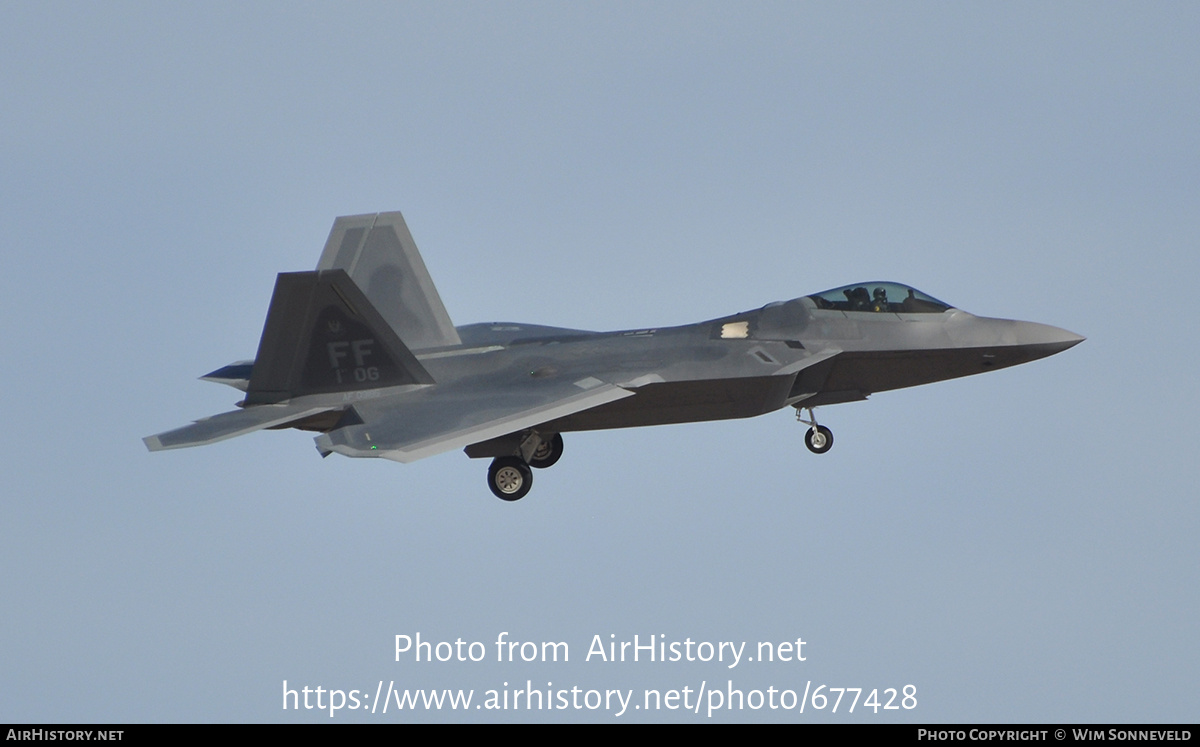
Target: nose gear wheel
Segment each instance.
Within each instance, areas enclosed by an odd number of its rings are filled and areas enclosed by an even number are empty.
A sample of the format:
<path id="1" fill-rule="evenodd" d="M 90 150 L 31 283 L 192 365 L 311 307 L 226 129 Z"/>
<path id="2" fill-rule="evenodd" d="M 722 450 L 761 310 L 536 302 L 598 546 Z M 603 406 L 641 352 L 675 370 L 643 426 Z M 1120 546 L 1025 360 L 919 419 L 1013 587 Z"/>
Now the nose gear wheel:
<path id="1" fill-rule="evenodd" d="M 809 416 L 808 421 L 801 416 L 802 408 L 796 407 L 796 416 L 798 421 L 810 426 L 809 430 L 805 432 L 805 443 L 807 448 L 814 453 L 821 454 L 828 452 L 833 446 L 833 435 L 830 429 L 817 423 L 812 408 L 803 408 L 808 410 Z"/>

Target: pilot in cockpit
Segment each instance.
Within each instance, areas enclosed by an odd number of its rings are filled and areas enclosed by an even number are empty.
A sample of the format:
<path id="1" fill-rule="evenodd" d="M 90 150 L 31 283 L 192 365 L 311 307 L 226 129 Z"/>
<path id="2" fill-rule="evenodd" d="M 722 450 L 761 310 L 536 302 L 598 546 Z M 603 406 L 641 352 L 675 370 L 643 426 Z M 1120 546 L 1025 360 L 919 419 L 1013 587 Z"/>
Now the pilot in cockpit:
<path id="1" fill-rule="evenodd" d="M 874 299 L 871 307 L 872 311 L 879 312 L 885 312 L 889 310 L 886 290 L 882 287 L 875 287 L 873 294 Z"/>

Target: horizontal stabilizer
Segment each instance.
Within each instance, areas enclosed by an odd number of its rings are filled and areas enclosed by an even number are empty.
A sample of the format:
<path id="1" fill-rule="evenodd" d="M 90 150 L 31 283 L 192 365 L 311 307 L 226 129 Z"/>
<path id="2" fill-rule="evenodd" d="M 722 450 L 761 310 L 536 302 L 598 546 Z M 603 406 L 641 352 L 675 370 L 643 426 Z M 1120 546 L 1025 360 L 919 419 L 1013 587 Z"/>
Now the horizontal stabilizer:
<path id="1" fill-rule="evenodd" d="M 200 377 L 201 380 L 225 384 L 245 392 L 248 388 L 253 368 L 254 360 L 242 360 L 225 366 Z"/>
<path id="2" fill-rule="evenodd" d="M 259 430 L 284 425 L 323 412 L 340 408 L 336 406 L 262 405 L 223 413 L 199 420 L 189 425 L 142 439 L 150 451 L 205 445 Z"/>

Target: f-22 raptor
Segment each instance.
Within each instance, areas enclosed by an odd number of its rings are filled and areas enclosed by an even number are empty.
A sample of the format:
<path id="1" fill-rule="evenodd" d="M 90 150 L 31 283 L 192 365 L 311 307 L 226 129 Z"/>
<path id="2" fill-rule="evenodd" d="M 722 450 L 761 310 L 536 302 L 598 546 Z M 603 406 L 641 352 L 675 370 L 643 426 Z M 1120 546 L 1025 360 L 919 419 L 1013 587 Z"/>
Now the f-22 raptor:
<path id="1" fill-rule="evenodd" d="M 751 417 L 791 406 L 806 426 L 805 444 L 814 454 L 828 452 L 834 440 L 830 429 L 816 422 L 815 407 L 864 400 L 871 394 L 1004 368 L 1055 354 L 1085 339 L 1060 328 L 1028 322 L 979 317 L 940 301 L 908 285 L 892 282 L 858 283 L 691 325 L 598 333 L 522 323 L 452 324 L 400 212 L 337 217 L 315 271 L 278 274 L 256 357 L 227 365 L 200 378 L 230 385 L 246 392 L 237 409 L 144 439 L 150 451 L 202 445 L 263 429 L 295 428 L 315 432 L 318 452 L 409 462 L 461 447 L 471 458 L 493 458 L 486 480 L 493 494 L 513 502 L 529 493 L 535 468 L 551 467 L 563 453 L 563 434 L 568 432 Z"/>

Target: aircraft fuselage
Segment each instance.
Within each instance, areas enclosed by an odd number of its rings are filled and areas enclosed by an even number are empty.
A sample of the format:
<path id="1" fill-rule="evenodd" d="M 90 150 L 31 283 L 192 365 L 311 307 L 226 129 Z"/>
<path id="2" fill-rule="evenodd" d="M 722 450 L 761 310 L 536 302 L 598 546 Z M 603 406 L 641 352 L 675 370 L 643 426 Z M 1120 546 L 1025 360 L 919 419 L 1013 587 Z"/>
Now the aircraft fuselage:
<path id="1" fill-rule="evenodd" d="M 816 422 L 813 407 L 865 399 L 874 393 L 998 369 L 1051 355 L 1082 341 L 1081 336 L 1042 324 L 976 317 L 906 285 L 883 281 L 842 287 L 696 324 L 611 332 L 594 332 L 506 322 L 454 327 L 399 212 L 340 217 L 335 222 L 315 271 L 279 273 L 255 359 L 228 365 L 203 377 L 245 391 L 239 408 L 143 439 L 152 451 L 208 444 L 263 429 L 294 428 L 315 431 L 318 452 L 408 462 L 461 447 L 472 457 L 495 457 L 487 477 L 493 494 L 514 501 L 529 492 L 533 468 L 551 467 L 562 454 L 564 432 L 751 417 L 792 405 L 810 429 L 804 439 L 811 451 L 824 454 L 833 445 L 832 431 Z"/>

